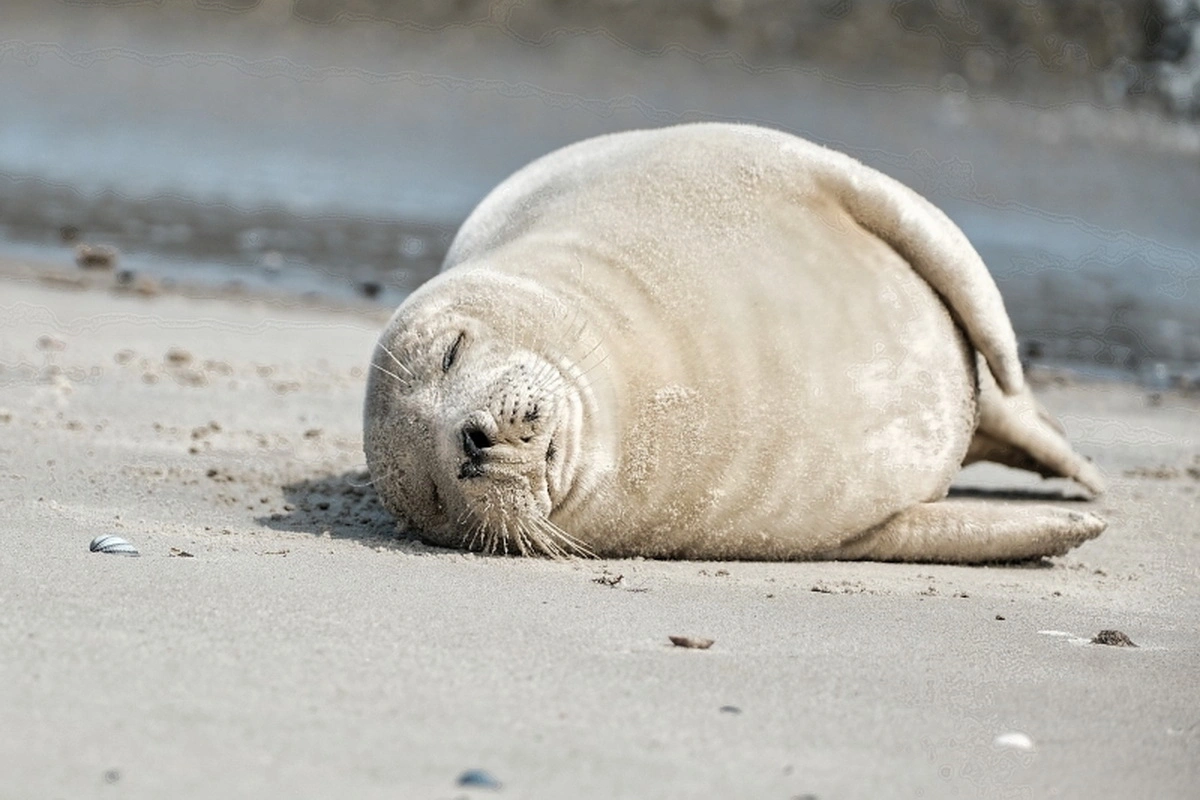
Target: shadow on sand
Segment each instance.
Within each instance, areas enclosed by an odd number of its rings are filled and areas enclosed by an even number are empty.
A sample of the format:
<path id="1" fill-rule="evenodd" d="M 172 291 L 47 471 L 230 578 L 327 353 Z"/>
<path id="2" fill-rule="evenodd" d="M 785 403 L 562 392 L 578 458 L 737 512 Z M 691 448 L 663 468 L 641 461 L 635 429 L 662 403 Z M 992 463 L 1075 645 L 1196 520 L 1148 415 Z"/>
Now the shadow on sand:
<path id="1" fill-rule="evenodd" d="M 1093 501 L 1077 489 L 1056 487 L 1036 488 L 1015 488 L 1001 489 L 964 486 L 952 486 L 948 494 L 948 498 L 978 499 L 1004 501 L 1070 503 L 1085 503 Z"/>
<path id="2" fill-rule="evenodd" d="M 299 480 L 282 486 L 289 511 L 256 518 L 259 523 L 277 531 L 302 532 L 356 541 L 370 546 L 394 548 L 415 554 L 452 552 L 443 548 L 426 544 L 417 538 L 397 531 L 395 520 L 382 504 L 365 468 L 336 474 Z M 949 497 L 1032 502 L 1087 502 L 1088 498 L 1061 488 L 1029 489 L 991 489 L 955 486 L 950 488 Z M 1046 560 L 1036 559 L 1031 561 L 1013 562 L 1004 566 L 1030 569 L 1049 568 L 1054 566 Z"/>
<path id="3" fill-rule="evenodd" d="M 285 484 L 282 488 L 288 511 L 257 518 L 257 522 L 277 531 L 302 532 L 352 540 L 372 546 L 383 546 L 423 553 L 428 547 L 398 532 L 394 518 L 382 505 L 375 489 L 369 482 L 369 474 L 364 468 L 336 474 L 304 479 Z"/>

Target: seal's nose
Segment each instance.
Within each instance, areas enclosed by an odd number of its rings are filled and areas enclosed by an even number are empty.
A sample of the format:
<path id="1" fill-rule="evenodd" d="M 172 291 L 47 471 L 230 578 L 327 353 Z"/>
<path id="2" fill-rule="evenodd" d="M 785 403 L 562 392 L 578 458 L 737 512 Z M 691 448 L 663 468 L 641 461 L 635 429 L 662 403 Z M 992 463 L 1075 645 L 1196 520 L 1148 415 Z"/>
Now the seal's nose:
<path id="1" fill-rule="evenodd" d="M 466 456 L 474 462 L 479 462 L 487 449 L 493 446 L 494 442 L 482 428 L 475 423 L 469 422 L 462 427 L 461 436 L 462 448 Z"/>

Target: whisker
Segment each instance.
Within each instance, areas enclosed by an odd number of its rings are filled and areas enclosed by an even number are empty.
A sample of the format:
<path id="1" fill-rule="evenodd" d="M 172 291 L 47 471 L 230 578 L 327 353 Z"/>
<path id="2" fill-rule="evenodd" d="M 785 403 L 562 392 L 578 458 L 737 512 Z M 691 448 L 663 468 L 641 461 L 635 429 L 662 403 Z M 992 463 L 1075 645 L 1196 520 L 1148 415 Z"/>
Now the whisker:
<path id="1" fill-rule="evenodd" d="M 402 386 L 406 388 L 410 386 L 409 382 L 392 372 L 384 368 L 373 362 L 372 362 L 370 366 L 389 376 L 398 382 Z"/>
<path id="2" fill-rule="evenodd" d="M 574 363 L 581 366 L 595 353 L 603 346 L 604 340 L 598 337 L 594 345 L 590 348 L 580 357 L 576 359 Z"/>
<path id="3" fill-rule="evenodd" d="M 350 486 L 356 488 L 363 488 L 372 486 L 377 482 L 388 478 L 400 470 L 397 468 L 378 476 L 372 477 L 364 483 L 358 484 L 348 478 L 346 479 L 345 483 Z"/>
<path id="4" fill-rule="evenodd" d="M 519 522 L 516 531 L 517 549 L 522 556 L 532 555 L 535 551 L 527 526 L 523 522 Z"/>
<path id="5" fill-rule="evenodd" d="M 566 555 L 576 555 L 587 558 L 596 558 L 596 554 L 579 540 L 545 517 L 540 517 L 535 519 L 535 523 L 558 547 L 561 541 L 561 548 Z"/>
<path id="6" fill-rule="evenodd" d="M 525 525 L 531 544 L 531 548 L 535 553 L 547 556 L 557 560 L 560 556 L 560 548 L 550 539 L 543 535 L 541 531 L 536 529 L 537 526 Z"/>
<path id="7" fill-rule="evenodd" d="M 569 558 L 571 553 L 557 542 L 554 533 L 543 528 L 543 526 L 539 526 L 539 535 L 542 541 L 544 549 L 556 560 L 565 560 Z"/>
<path id="8" fill-rule="evenodd" d="M 605 352 L 599 360 L 583 369 L 582 366 L 582 361 L 572 363 L 567 373 L 572 381 L 579 381 L 604 364 L 609 357 L 609 353 Z M 595 348 L 589 352 L 589 356 L 595 352 Z"/>
<path id="9" fill-rule="evenodd" d="M 406 375 L 410 378 L 416 378 L 415 374 L 401 361 L 397 357 L 390 349 L 381 342 L 379 342 L 378 345 Z"/>
<path id="10" fill-rule="evenodd" d="M 536 381 L 531 388 L 535 391 L 540 392 L 548 387 L 557 380 L 561 378 L 560 374 L 555 366 L 544 360 L 532 377 L 530 379 Z"/>
<path id="11" fill-rule="evenodd" d="M 602 359 L 585 370 L 575 375 L 576 379 L 581 379 L 585 377 L 597 368 L 603 365 L 608 360 L 608 354 L 606 353 Z"/>
<path id="12" fill-rule="evenodd" d="M 466 543 L 466 549 L 471 550 L 475 550 L 477 543 L 479 543 L 481 536 L 484 536 L 484 526 L 482 521 L 478 521 L 471 529 L 468 534 L 470 538 Z"/>

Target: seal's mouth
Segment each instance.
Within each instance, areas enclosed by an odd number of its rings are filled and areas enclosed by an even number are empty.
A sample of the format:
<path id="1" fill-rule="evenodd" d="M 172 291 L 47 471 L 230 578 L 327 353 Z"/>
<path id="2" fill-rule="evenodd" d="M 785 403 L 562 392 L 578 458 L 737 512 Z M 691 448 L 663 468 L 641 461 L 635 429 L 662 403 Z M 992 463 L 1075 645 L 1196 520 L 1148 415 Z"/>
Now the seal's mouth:
<path id="1" fill-rule="evenodd" d="M 499 467 L 484 464 L 481 477 L 460 480 L 457 494 L 463 505 L 459 513 L 450 515 L 457 521 L 453 526 L 459 545 L 467 549 L 500 555 L 540 555 L 558 559 L 576 556 L 590 557 L 592 553 L 572 536 L 549 520 L 549 498 L 543 487 L 540 491 L 527 476 Z"/>
<path id="2" fill-rule="evenodd" d="M 587 548 L 550 521 L 551 499 L 547 486 L 547 471 L 558 450 L 551 428 L 513 427 L 513 419 L 522 419 L 520 414 L 510 415 L 498 422 L 491 413 L 475 411 L 460 426 L 453 440 L 460 456 L 453 486 L 444 487 L 443 496 L 450 500 L 448 528 L 464 548 L 495 554 L 543 555 L 553 558 L 591 555 Z M 536 416 L 523 420 L 531 424 L 536 421 Z"/>

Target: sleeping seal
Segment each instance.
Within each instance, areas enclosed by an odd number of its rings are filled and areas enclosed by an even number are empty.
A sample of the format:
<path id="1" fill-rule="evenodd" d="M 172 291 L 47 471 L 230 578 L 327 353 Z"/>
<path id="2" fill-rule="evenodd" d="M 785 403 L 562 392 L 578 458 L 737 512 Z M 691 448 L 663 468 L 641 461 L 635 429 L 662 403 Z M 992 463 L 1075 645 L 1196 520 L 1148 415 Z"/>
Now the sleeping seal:
<path id="1" fill-rule="evenodd" d="M 971 562 L 1024 559 L 1061 553 L 1100 533 L 1106 524 L 1095 515 L 1040 505 L 943 499 L 965 459 L 992 458 L 1103 489 L 1099 471 L 1073 451 L 1024 383 L 1014 334 L 998 289 L 966 237 L 943 213 L 904 185 L 841 154 L 779 131 L 731 124 L 696 124 L 602 136 L 563 148 L 524 167 L 488 195 L 457 232 L 440 274 L 409 296 L 391 318 L 374 351 L 365 404 L 363 449 L 384 506 L 432 543 L 503 553 L 723 559 L 869 559 Z"/>

